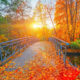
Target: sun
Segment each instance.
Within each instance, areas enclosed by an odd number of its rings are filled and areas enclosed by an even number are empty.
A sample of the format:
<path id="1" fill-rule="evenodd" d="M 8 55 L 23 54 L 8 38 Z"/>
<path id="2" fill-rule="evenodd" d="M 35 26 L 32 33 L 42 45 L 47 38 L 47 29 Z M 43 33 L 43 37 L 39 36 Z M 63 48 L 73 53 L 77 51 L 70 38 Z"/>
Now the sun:
<path id="1" fill-rule="evenodd" d="M 34 29 L 38 28 L 42 28 L 42 25 L 37 23 L 33 24 L 33 26 Z"/>
<path id="2" fill-rule="evenodd" d="M 38 25 L 37 24 L 33 24 L 34 29 L 35 28 L 38 28 Z"/>

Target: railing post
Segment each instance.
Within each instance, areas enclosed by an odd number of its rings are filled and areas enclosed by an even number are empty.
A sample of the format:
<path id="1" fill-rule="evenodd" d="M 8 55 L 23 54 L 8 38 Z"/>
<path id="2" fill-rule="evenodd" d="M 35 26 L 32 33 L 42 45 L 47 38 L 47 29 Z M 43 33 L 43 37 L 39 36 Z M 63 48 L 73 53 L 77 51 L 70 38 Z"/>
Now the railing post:
<path id="1" fill-rule="evenodd" d="M 67 49 L 65 45 L 65 49 L 64 58 L 64 64 L 66 68 L 66 59 Z"/>
<path id="2" fill-rule="evenodd" d="M 76 61 L 77 56 L 75 56 L 75 67 L 78 67 Z"/>
<path id="3" fill-rule="evenodd" d="M 61 57 L 62 47 L 60 43 L 60 47 L 59 54 L 61 60 Z"/>
<path id="4" fill-rule="evenodd" d="M 56 42 L 56 52 L 58 56 L 58 44 Z"/>
<path id="5" fill-rule="evenodd" d="M 21 45 L 22 43 L 20 39 L 19 46 L 19 53 L 21 53 Z"/>
<path id="6" fill-rule="evenodd" d="M 12 56 L 13 54 L 13 41 L 11 47 L 12 45 Z"/>
<path id="7" fill-rule="evenodd" d="M 1 45 L 0 47 L 0 56 L 2 62 L 2 56 Z"/>

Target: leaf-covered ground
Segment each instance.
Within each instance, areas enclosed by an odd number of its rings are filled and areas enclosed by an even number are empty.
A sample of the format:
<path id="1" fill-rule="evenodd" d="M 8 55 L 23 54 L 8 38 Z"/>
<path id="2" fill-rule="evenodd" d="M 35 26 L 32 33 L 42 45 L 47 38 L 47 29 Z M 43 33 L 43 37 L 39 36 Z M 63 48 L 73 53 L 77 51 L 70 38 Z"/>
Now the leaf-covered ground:
<path id="1" fill-rule="evenodd" d="M 18 67 L 17 69 L 9 71 L 5 70 L 8 68 L 13 68 L 16 63 L 12 64 L 14 65 L 8 65 L 13 62 L 11 62 L 11 61 L 3 66 L 1 67 L 0 68 L 0 80 L 73 80 L 77 79 L 76 80 L 80 80 L 80 79 L 78 79 L 78 76 L 80 72 L 78 69 L 74 68 L 71 67 L 68 63 L 68 61 L 65 69 L 65 67 L 62 58 L 61 60 L 57 54 L 56 56 L 56 52 L 54 46 L 49 42 L 41 42 L 42 45 L 46 44 L 44 45 L 46 46 L 41 48 L 40 46 L 39 50 L 35 50 L 37 51 L 37 53 L 34 57 L 33 59 L 28 62 L 27 61 L 23 67 Z M 46 45 L 47 44 L 49 45 Z M 62 57 L 63 59 L 63 56 Z"/>

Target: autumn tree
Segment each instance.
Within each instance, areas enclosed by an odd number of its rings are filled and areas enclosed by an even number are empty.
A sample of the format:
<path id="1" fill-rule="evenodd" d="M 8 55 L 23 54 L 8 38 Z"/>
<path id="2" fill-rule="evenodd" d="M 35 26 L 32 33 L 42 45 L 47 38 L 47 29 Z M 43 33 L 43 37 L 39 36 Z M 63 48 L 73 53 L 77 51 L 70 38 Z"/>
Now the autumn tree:
<path id="1" fill-rule="evenodd" d="M 42 30 L 42 33 L 43 35 L 46 35 L 45 37 L 47 37 L 47 38 L 52 35 L 50 35 L 53 32 L 48 29 L 48 27 L 50 27 L 50 25 L 52 24 L 54 28 L 54 22 L 53 22 L 53 17 L 52 16 L 53 16 L 53 6 L 51 4 L 53 4 L 51 3 L 52 0 L 51 1 L 50 0 L 39 0 L 38 3 L 37 2 L 36 8 L 34 14 L 35 19 L 37 17 L 38 20 L 37 21 L 41 22 L 43 26 L 43 30 Z M 47 2 L 50 2 L 47 4 Z M 49 22 L 51 23 L 49 24 Z M 53 29 L 52 29 L 53 30 Z M 50 32 L 51 32 L 51 33 Z M 49 33 L 50 33 L 50 34 Z"/>
<path id="2" fill-rule="evenodd" d="M 80 3 L 79 0 L 58 0 L 56 1 L 55 10 L 55 18 L 54 18 L 56 25 L 56 30 L 58 25 L 59 26 L 58 29 L 61 30 L 61 34 L 62 33 L 64 37 L 63 38 L 67 40 L 70 39 L 68 40 L 73 41 L 74 41 L 76 37 L 77 39 L 78 37 L 76 36 L 76 32 L 79 37 L 79 31 L 78 30 L 79 28 L 78 23 L 79 19 L 78 21 L 80 7 L 79 6 Z M 59 31 L 58 34 L 60 33 Z M 62 38 L 61 36 L 60 38 Z M 67 39 L 66 38 L 67 36 Z"/>
<path id="3" fill-rule="evenodd" d="M 0 0 L 0 36 L 3 35 L 8 39 L 5 40 L 15 39 L 16 38 L 23 37 L 28 33 L 26 32 L 28 27 L 30 26 L 26 25 L 28 21 L 28 18 L 30 18 L 31 13 L 30 15 L 31 11 L 31 5 L 29 0 Z M 1 42 L 3 40 L 2 38 Z M 23 25 L 22 23 L 23 20 Z"/>
<path id="4" fill-rule="evenodd" d="M 24 19 L 24 16 L 26 18 L 30 16 L 31 8 L 31 6 L 30 1 L 26 0 L 9 0 L 11 1 L 5 0 L 1 0 L 0 5 L 1 3 L 0 8 L 0 13 L 4 15 L 9 15 L 11 18 L 16 20 L 17 18 L 17 20 Z M 3 6 L 5 7 L 2 7 Z M 6 14 L 3 14 L 4 13 Z"/>

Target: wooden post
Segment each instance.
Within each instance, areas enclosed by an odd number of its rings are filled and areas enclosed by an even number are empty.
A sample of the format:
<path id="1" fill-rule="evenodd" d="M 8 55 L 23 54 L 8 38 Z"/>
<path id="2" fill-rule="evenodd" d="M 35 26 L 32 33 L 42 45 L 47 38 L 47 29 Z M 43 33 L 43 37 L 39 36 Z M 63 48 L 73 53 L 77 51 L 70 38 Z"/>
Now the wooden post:
<path id="1" fill-rule="evenodd" d="M 12 55 L 13 53 L 13 42 L 11 46 L 12 46 L 12 50 L 11 48 L 12 51 Z"/>
<path id="2" fill-rule="evenodd" d="M 60 45 L 59 56 L 60 54 L 60 58 L 61 60 L 61 55 L 62 49 L 62 45 Z"/>
<path id="3" fill-rule="evenodd" d="M 66 59 L 67 49 L 65 45 L 65 49 L 64 58 L 64 64 L 66 68 Z"/>
<path id="4" fill-rule="evenodd" d="M 0 56 L 2 62 L 2 55 L 1 46 L 0 48 Z"/>
<path id="5" fill-rule="evenodd" d="M 56 52 L 58 56 L 58 44 L 56 42 Z"/>
<path id="6" fill-rule="evenodd" d="M 19 53 L 21 53 L 21 47 L 22 43 L 20 39 L 19 48 Z"/>

